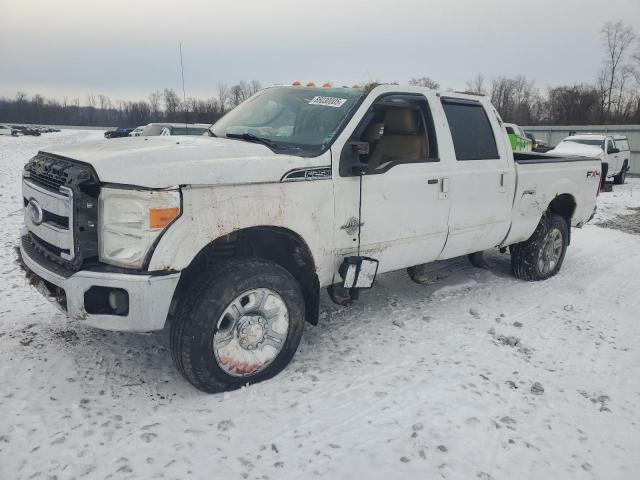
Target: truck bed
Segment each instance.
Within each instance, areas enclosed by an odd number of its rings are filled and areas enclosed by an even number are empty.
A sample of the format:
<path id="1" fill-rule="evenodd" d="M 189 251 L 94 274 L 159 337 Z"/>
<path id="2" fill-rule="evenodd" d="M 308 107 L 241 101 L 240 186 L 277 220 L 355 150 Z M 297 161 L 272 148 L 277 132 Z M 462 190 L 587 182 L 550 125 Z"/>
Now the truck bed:
<path id="1" fill-rule="evenodd" d="M 532 152 L 514 152 L 514 159 L 516 163 L 521 164 L 553 163 L 572 162 L 599 160 L 595 158 L 575 155 L 567 156 L 552 154 Z"/>

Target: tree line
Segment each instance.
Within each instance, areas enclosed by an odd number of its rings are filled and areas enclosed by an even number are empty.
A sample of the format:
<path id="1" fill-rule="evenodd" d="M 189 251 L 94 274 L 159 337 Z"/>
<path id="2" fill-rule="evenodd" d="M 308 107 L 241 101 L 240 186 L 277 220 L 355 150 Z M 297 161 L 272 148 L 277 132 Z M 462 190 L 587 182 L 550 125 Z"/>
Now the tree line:
<path id="1" fill-rule="evenodd" d="M 260 90 L 262 85 L 256 80 L 242 81 L 230 87 L 223 83 L 218 84 L 215 91 L 216 95 L 204 100 L 190 97 L 183 99 L 171 87 L 152 92 L 146 100 L 132 101 L 112 101 L 109 96 L 89 94 L 82 104 L 79 98 L 56 100 L 37 94 L 30 97 L 25 92 L 18 92 L 14 98 L 0 98 L 0 122 L 35 123 L 57 125 L 108 126 L 133 126 L 144 125 L 151 122 L 168 122 L 213 123 L 224 114 Z"/>
<path id="2" fill-rule="evenodd" d="M 513 77 L 500 76 L 488 80 L 481 73 L 466 83 L 466 92 L 488 96 L 504 120 L 524 125 L 633 124 L 640 124 L 640 40 L 633 29 L 622 22 L 607 22 L 600 31 L 604 54 L 603 64 L 592 82 L 557 86 L 539 89 L 533 80 L 521 75 Z M 240 82 L 230 87 L 223 83 L 217 84 L 214 95 L 207 99 L 181 98 L 173 89 L 167 88 L 153 92 L 145 100 L 113 102 L 108 96 L 89 94 L 82 104 L 79 98 L 56 100 L 37 94 L 30 97 L 23 92 L 18 92 L 14 98 L 0 98 L 0 122 L 37 123 L 61 125 L 114 126 L 135 126 L 153 122 L 213 123 L 225 113 L 261 89 L 260 81 L 254 80 Z M 409 83 L 439 89 L 439 83 L 428 77 L 412 78 Z"/>
<path id="3" fill-rule="evenodd" d="M 466 83 L 466 92 L 490 96 L 492 102 L 504 120 L 522 125 L 636 124 L 640 124 L 640 40 L 633 29 L 621 22 L 606 22 L 600 33 L 605 56 L 601 67 L 592 83 L 582 83 L 552 87 L 542 90 L 536 87 L 534 81 L 522 75 L 512 77 L 500 76 L 488 81 L 481 73 Z M 439 88 L 439 83 L 428 77 L 411 79 L 410 84 Z"/>

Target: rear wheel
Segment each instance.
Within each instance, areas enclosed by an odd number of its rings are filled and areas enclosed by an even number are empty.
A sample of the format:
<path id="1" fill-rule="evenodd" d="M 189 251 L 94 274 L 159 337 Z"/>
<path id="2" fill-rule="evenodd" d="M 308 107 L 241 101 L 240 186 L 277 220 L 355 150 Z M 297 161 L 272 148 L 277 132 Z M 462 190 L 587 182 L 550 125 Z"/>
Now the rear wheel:
<path id="1" fill-rule="evenodd" d="M 304 300 L 299 284 L 289 272 L 275 263 L 259 259 L 236 259 L 218 265 L 215 270 L 196 280 L 180 303 L 171 326 L 171 348 L 174 361 L 178 369 L 188 381 L 201 390 L 212 393 L 230 390 L 271 378 L 285 368 L 297 350 L 304 326 Z"/>
<path id="2" fill-rule="evenodd" d="M 627 163 L 625 162 L 622 168 L 622 169 L 618 175 L 614 176 L 614 183 L 617 184 L 624 184 L 626 180 L 626 176 L 628 167 L 627 168 Z"/>
<path id="3" fill-rule="evenodd" d="M 526 241 L 511 246 L 511 266 L 513 274 L 518 278 L 529 281 L 543 280 L 554 276 L 560 269 L 564 259 L 568 243 L 569 227 L 563 217 L 555 214 L 547 214 L 541 220 L 533 235 Z"/>

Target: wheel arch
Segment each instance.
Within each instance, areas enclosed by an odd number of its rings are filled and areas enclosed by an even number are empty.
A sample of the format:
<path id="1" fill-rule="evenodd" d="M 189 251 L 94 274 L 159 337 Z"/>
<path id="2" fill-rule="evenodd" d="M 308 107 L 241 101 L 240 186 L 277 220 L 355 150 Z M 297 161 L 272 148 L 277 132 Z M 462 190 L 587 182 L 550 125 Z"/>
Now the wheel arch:
<path id="1" fill-rule="evenodd" d="M 571 223 L 577 207 L 577 203 L 575 198 L 572 194 L 564 193 L 556 196 L 550 203 L 547 209 L 547 212 L 561 216 L 566 221 L 569 233 L 568 244 L 570 244 L 571 234 Z"/>
<path id="2" fill-rule="evenodd" d="M 240 229 L 219 237 L 204 246 L 193 258 L 190 264 L 183 271 L 172 302 L 172 312 L 186 290 L 197 280 L 204 269 L 216 268 L 216 263 L 233 258 L 260 258 L 271 261 L 285 268 L 299 282 L 305 302 L 305 320 L 314 325 L 318 324 L 319 310 L 319 280 L 316 270 L 316 263 L 310 248 L 301 235 L 287 228 L 268 225 Z"/>

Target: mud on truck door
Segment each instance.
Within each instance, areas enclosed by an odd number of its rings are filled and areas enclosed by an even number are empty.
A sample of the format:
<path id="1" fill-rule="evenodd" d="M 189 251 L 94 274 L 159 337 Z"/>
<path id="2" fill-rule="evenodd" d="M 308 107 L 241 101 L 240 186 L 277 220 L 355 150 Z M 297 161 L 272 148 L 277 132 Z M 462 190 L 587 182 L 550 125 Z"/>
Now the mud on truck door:
<path id="1" fill-rule="evenodd" d="M 429 99 L 421 94 L 383 94 L 367 105 L 362 105 L 365 112 L 350 138 L 337 146 L 333 158 L 339 161 L 338 175 L 334 175 L 335 207 L 335 244 L 339 255 L 355 255 L 360 244 L 360 255 L 379 260 L 379 273 L 423 263 L 438 257 L 447 239 L 447 222 L 450 204 L 446 166 L 439 161 L 437 136 L 429 104 L 437 98 Z"/>

